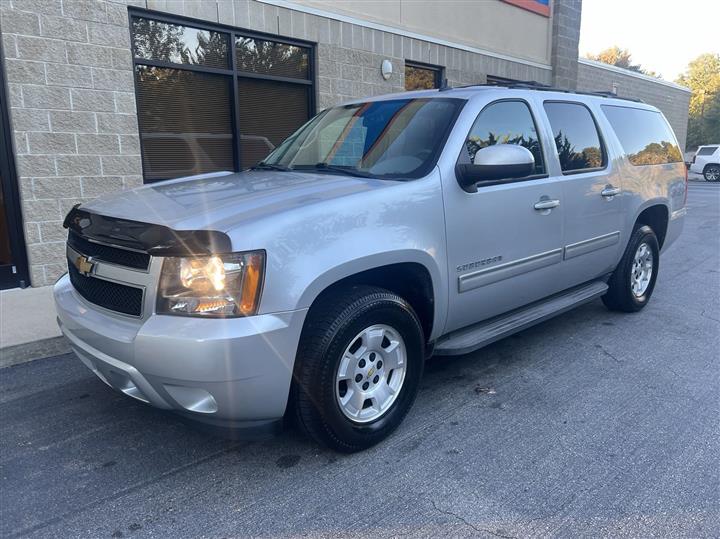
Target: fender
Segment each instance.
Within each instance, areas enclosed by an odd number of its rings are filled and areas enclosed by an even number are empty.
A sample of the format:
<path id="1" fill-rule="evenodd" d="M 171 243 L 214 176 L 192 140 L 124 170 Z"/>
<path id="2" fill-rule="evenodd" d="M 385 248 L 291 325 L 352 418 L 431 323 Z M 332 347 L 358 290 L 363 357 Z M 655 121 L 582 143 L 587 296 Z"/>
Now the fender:
<path id="1" fill-rule="evenodd" d="M 669 217 L 671 213 L 667 198 L 660 197 L 656 197 L 644 201 L 631 212 L 628 212 L 627 219 L 622 235 L 621 241 L 622 249 L 620 252 L 620 257 L 627 246 L 635 224 L 641 213 L 651 207 L 659 205 L 665 207 Z"/>
<path id="2" fill-rule="evenodd" d="M 442 275 L 436 259 L 427 252 L 422 250 L 409 249 L 376 253 L 348 261 L 331 268 L 317 276 L 306 288 L 298 301 L 298 308 L 309 308 L 321 293 L 329 287 L 344 279 L 365 271 L 397 263 L 416 263 L 424 267 L 430 275 L 434 296 L 434 307 L 433 326 L 429 339 L 432 340 L 438 337 L 444 327 L 447 310 L 447 291 L 442 285 Z"/>

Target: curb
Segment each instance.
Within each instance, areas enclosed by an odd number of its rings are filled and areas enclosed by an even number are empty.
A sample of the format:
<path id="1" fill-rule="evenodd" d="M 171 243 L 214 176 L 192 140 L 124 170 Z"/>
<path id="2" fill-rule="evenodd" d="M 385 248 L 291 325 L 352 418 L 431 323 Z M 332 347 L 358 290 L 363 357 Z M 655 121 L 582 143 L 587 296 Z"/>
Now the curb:
<path id="1" fill-rule="evenodd" d="M 7 347 L 0 349 L 0 369 L 29 362 L 35 360 L 68 353 L 71 352 L 69 341 L 63 336 L 53 337 Z"/>

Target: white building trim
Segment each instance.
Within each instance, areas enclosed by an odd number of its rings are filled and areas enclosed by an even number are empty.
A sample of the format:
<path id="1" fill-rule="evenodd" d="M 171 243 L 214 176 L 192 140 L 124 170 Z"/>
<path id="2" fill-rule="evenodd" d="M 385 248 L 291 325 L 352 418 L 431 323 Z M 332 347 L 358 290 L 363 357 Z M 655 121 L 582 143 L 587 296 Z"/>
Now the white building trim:
<path id="1" fill-rule="evenodd" d="M 449 41 L 439 38 L 417 33 L 387 25 L 368 21 L 345 15 L 302 5 L 286 0 L 256 0 L 259 2 L 296 11 L 336 20 L 355 25 L 372 29 L 395 34 L 414 39 L 419 40 L 487 56 L 503 60 L 522 64 L 545 70 L 552 70 L 552 66 L 530 60 L 512 56 Z"/>
<path id="2" fill-rule="evenodd" d="M 578 63 L 614 72 L 663 85 L 676 89 L 692 93 L 690 89 L 684 86 L 668 81 L 612 65 L 584 58 L 579 58 Z"/>

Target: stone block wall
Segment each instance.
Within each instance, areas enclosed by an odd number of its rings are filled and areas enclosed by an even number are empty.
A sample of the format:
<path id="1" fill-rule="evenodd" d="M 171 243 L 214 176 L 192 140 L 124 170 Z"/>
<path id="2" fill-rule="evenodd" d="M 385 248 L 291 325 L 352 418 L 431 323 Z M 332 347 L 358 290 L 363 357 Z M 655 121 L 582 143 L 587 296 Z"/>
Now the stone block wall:
<path id="1" fill-rule="evenodd" d="M 322 109 L 353 98 L 376 95 L 404 90 L 404 64 L 406 60 L 441 66 L 450 85 L 484 83 L 488 74 L 501 77 L 551 83 L 551 71 L 521 62 L 516 62 L 384 31 L 252 0 L 227 0 L 187 2 L 176 2 L 165 0 L 146 0 L 147 8 L 222 24 L 316 43 L 317 61 L 316 87 L 318 108 Z M 389 59 L 393 65 L 393 75 L 387 82 L 382 78 L 380 68 L 383 59 Z"/>
<path id="2" fill-rule="evenodd" d="M 140 153 L 126 3 L 101 0 L 0 0 L 0 23 L 17 169 L 32 285 L 37 286 L 51 284 L 66 270 L 64 247 L 66 232 L 62 227 L 62 220 L 72 205 L 104 194 L 142 184 Z"/>
<path id="3" fill-rule="evenodd" d="M 580 32 L 582 5 L 582 0 L 555 0 L 552 4 L 552 30 L 551 63 L 553 67 L 552 85 L 557 88 L 572 90 L 576 89 L 578 66 L 578 51 Z"/>

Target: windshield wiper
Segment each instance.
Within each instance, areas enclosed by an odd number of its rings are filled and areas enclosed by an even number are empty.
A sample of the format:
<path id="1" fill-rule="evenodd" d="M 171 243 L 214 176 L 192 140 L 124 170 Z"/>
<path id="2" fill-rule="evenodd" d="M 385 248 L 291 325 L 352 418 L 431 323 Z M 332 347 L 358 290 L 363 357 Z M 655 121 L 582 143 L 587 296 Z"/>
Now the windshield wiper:
<path id="1" fill-rule="evenodd" d="M 281 165 L 261 162 L 256 165 L 250 168 L 250 170 L 273 170 L 286 172 L 293 170 L 288 167 Z"/>
<path id="2" fill-rule="evenodd" d="M 352 176 L 356 177 L 369 178 L 373 177 L 371 174 L 358 170 L 352 167 L 346 167 L 334 165 L 329 164 L 325 162 L 319 162 L 314 165 L 306 167 L 308 168 L 303 167 L 304 170 L 318 170 L 335 172 Z M 298 167 L 294 167 L 297 169 Z"/>

